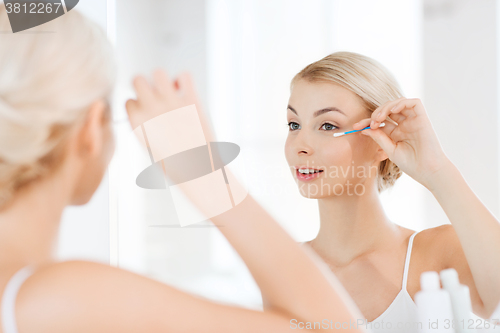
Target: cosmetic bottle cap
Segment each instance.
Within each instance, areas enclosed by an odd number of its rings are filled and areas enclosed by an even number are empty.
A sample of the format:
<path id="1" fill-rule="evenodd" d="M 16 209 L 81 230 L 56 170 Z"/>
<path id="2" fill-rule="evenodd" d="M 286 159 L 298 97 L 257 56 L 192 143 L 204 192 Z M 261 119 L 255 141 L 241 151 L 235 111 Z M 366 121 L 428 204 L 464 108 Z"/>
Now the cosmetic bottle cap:
<path id="1" fill-rule="evenodd" d="M 443 285 L 443 287 L 447 289 L 451 288 L 455 288 L 459 286 L 460 285 L 458 277 L 458 274 L 455 269 L 451 268 L 443 270 L 440 273 L 441 281 Z"/>
<path id="2" fill-rule="evenodd" d="M 422 273 L 420 278 L 421 290 L 439 290 L 440 288 L 439 276 L 437 272 L 433 271 L 427 271 L 429 272 L 424 272 Z"/>

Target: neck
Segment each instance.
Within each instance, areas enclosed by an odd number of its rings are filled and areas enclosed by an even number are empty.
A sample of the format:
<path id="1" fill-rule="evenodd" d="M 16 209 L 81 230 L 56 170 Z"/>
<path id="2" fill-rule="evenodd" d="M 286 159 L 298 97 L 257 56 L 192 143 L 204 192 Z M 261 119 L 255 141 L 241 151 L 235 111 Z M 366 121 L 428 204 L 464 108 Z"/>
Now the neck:
<path id="1" fill-rule="evenodd" d="M 383 210 L 377 190 L 373 188 L 362 195 L 350 195 L 332 196 L 318 200 L 320 219 L 320 230 L 317 236 L 310 244 L 321 256 L 337 267 L 346 266 L 358 257 L 362 256 L 389 246 L 395 242 L 401 234 L 401 229 L 387 218 Z"/>
<path id="2" fill-rule="evenodd" d="M 68 187 L 61 178 L 54 175 L 45 179 L 38 180 L 18 191 L 6 208 L 0 211 L 0 264 L 43 264 L 54 260 L 54 254 L 62 212 L 67 203 L 68 193 Z"/>

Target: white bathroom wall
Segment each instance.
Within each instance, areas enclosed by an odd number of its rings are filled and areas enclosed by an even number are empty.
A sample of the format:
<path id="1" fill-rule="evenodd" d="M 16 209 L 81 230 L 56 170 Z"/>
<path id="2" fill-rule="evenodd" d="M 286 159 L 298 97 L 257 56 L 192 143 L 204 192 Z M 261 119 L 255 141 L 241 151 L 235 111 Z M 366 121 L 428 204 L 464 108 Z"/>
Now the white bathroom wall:
<path id="1" fill-rule="evenodd" d="M 484 0 L 480 1 L 468 0 L 425 0 L 423 30 L 424 48 L 424 102 L 430 118 L 446 153 L 459 169 L 474 192 L 497 218 L 499 213 L 499 103 L 498 66 L 499 56 L 497 49 L 500 41 L 497 27 L 499 18 L 496 0 Z M 427 193 L 425 200 L 426 204 L 426 227 L 449 223 L 445 214 L 432 195 Z"/>

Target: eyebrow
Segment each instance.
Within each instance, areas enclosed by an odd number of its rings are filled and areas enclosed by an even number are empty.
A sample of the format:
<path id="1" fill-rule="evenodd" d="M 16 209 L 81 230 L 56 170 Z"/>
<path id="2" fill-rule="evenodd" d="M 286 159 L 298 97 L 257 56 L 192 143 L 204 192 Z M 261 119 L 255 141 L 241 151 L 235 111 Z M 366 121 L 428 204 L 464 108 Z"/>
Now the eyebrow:
<path id="1" fill-rule="evenodd" d="M 335 107 L 328 107 L 314 112 L 313 117 L 316 117 L 322 114 L 329 112 L 336 111 L 341 113 L 345 116 L 347 115 L 342 111 L 339 109 Z M 297 115 L 298 115 L 296 110 L 294 109 L 289 105 L 288 104 L 288 109 L 289 109 Z"/>

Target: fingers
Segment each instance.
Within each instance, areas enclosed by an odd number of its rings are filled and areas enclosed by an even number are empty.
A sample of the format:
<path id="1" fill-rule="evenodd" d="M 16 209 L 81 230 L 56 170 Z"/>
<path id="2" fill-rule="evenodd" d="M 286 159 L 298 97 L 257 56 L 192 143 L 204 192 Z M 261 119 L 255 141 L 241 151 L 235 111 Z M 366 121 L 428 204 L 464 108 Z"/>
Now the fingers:
<path id="1" fill-rule="evenodd" d="M 380 106 L 372 113 L 372 118 L 371 116 L 372 121 L 370 125 L 372 129 L 378 128 L 379 124 L 385 120 L 391 112 L 391 108 L 392 109 L 401 101 L 405 99 L 406 98 L 402 97 L 396 100 L 390 101 Z"/>
<path id="2" fill-rule="evenodd" d="M 138 76 L 133 80 L 134 87 L 138 95 L 139 104 L 141 101 L 141 97 L 144 99 L 148 99 L 153 96 L 155 91 L 164 97 L 171 98 L 174 94 L 179 93 L 185 96 L 195 96 L 195 91 L 193 81 L 191 75 L 186 72 L 180 74 L 176 80 L 171 79 L 165 70 L 158 68 L 153 73 L 153 85 L 150 85 L 144 76 Z"/>
<path id="3" fill-rule="evenodd" d="M 407 118 L 404 115 L 395 113 L 397 114 L 392 114 L 386 118 L 391 120 L 398 124 L 405 120 Z"/>
<path id="4" fill-rule="evenodd" d="M 358 122 L 353 125 L 353 129 L 356 130 L 358 130 L 366 127 L 370 125 L 372 119 L 370 118 L 365 118 Z"/>
<path id="5" fill-rule="evenodd" d="M 193 81 L 191 75 L 187 72 L 182 72 L 178 77 L 177 81 L 178 88 L 180 93 L 185 96 L 194 97 L 195 95 L 195 90 Z"/>
<path id="6" fill-rule="evenodd" d="M 138 102 L 136 100 L 130 99 L 128 100 L 127 100 L 125 105 L 129 120 L 134 130 L 135 128 L 133 127 L 137 127 L 136 124 L 135 119 L 137 115 L 137 112 L 139 108 Z"/>
<path id="7" fill-rule="evenodd" d="M 391 135 L 394 130 L 398 125 L 394 124 L 391 122 L 386 120 L 385 122 L 384 120 L 385 126 L 379 129 L 383 130 L 387 135 L 391 136 Z"/>
<path id="8" fill-rule="evenodd" d="M 184 106 L 195 104 L 199 112 L 200 109 L 192 79 L 189 73 L 182 73 L 176 80 L 172 80 L 166 72 L 162 69 L 155 69 L 153 73 L 152 81 L 150 82 L 143 76 L 138 76 L 134 78 L 133 85 L 137 95 L 136 99 L 131 99 L 126 102 L 126 107 L 130 122 L 133 126 L 153 118 L 158 115 Z"/>
<path id="9" fill-rule="evenodd" d="M 367 118 L 360 121 L 353 125 L 353 128 L 356 130 L 369 126 L 373 128 L 378 128 L 379 124 L 386 119 L 388 115 L 383 116 L 383 112 L 389 108 L 392 108 L 400 102 L 406 98 L 402 97 L 396 100 L 389 101 L 375 109 L 372 113 L 370 118 Z M 391 119 L 392 120 L 395 118 Z"/>
<path id="10" fill-rule="evenodd" d="M 391 114 L 391 116 L 386 117 L 383 121 L 386 125 L 391 124 L 394 126 L 396 126 L 402 122 L 402 121 L 407 118 L 403 115 L 399 114 Z M 373 118 L 365 118 L 358 122 L 353 125 L 353 130 L 358 130 L 366 127 L 371 125 L 370 124 Z"/>
<path id="11" fill-rule="evenodd" d="M 133 82 L 136 93 L 140 104 L 144 100 L 148 100 L 153 97 L 156 93 L 164 98 L 169 98 L 176 93 L 176 82 L 172 81 L 166 71 L 160 68 L 153 71 L 153 80 L 152 85 L 147 81 L 145 77 L 141 76 L 137 76 Z"/>
<path id="12" fill-rule="evenodd" d="M 133 112 L 137 110 L 138 108 L 138 102 L 136 100 L 130 99 L 128 101 L 127 99 L 125 106 L 128 113 Z"/>
<path id="13" fill-rule="evenodd" d="M 360 132 L 364 135 L 370 136 L 387 154 L 389 158 L 390 159 L 391 159 L 395 150 L 396 146 L 395 142 L 381 129 L 367 129 L 363 131 Z"/>
<path id="14" fill-rule="evenodd" d="M 154 98 L 154 93 L 152 88 L 146 78 L 142 76 L 136 76 L 133 81 L 133 85 L 135 89 L 137 95 L 137 99 L 139 103 L 141 103 L 152 98 Z"/>
<path id="15" fill-rule="evenodd" d="M 183 72 L 178 76 L 177 82 L 179 87 L 179 91 L 185 102 L 189 104 L 195 104 L 199 115 L 201 119 L 202 117 L 204 122 L 205 120 L 206 122 L 204 113 L 203 108 L 198 98 L 193 78 L 189 72 Z"/>
<path id="16" fill-rule="evenodd" d="M 162 69 L 156 69 L 153 74 L 153 77 L 155 88 L 159 94 L 163 96 L 168 98 L 168 97 L 173 95 L 175 91 L 174 83 L 172 81 L 166 72 Z"/>
<path id="17" fill-rule="evenodd" d="M 412 99 L 406 99 L 402 101 L 401 101 L 394 106 L 394 108 L 393 112 L 399 112 L 403 111 L 402 113 L 405 114 L 404 111 L 406 110 L 413 110 L 414 115 L 417 116 L 425 116 L 426 114 L 425 109 L 420 99 L 416 98 Z"/>
<path id="18" fill-rule="evenodd" d="M 396 119 L 398 116 L 393 116 L 393 119 L 398 123 L 407 118 L 418 116 L 426 116 L 426 112 L 420 99 L 417 98 L 413 99 L 409 99 L 402 97 L 402 98 L 389 102 L 378 108 L 373 112 L 372 117 L 373 123 L 371 123 L 371 128 L 378 128 L 379 124 L 383 121 L 390 115 L 402 114 L 406 118 L 401 118 L 400 115 L 397 121 Z"/>
<path id="19" fill-rule="evenodd" d="M 156 90 L 163 96 L 169 98 L 173 98 L 176 94 L 180 97 L 187 97 L 188 100 L 195 100 L 196 96 L 193 80 L 191 76 L 188 72 L 184 72 L 180 74 L 175 80 L 170 79 L 168 75 L 165 71 L 161 69 L 157 69 L 154 73 L 154 82 Z"/>

